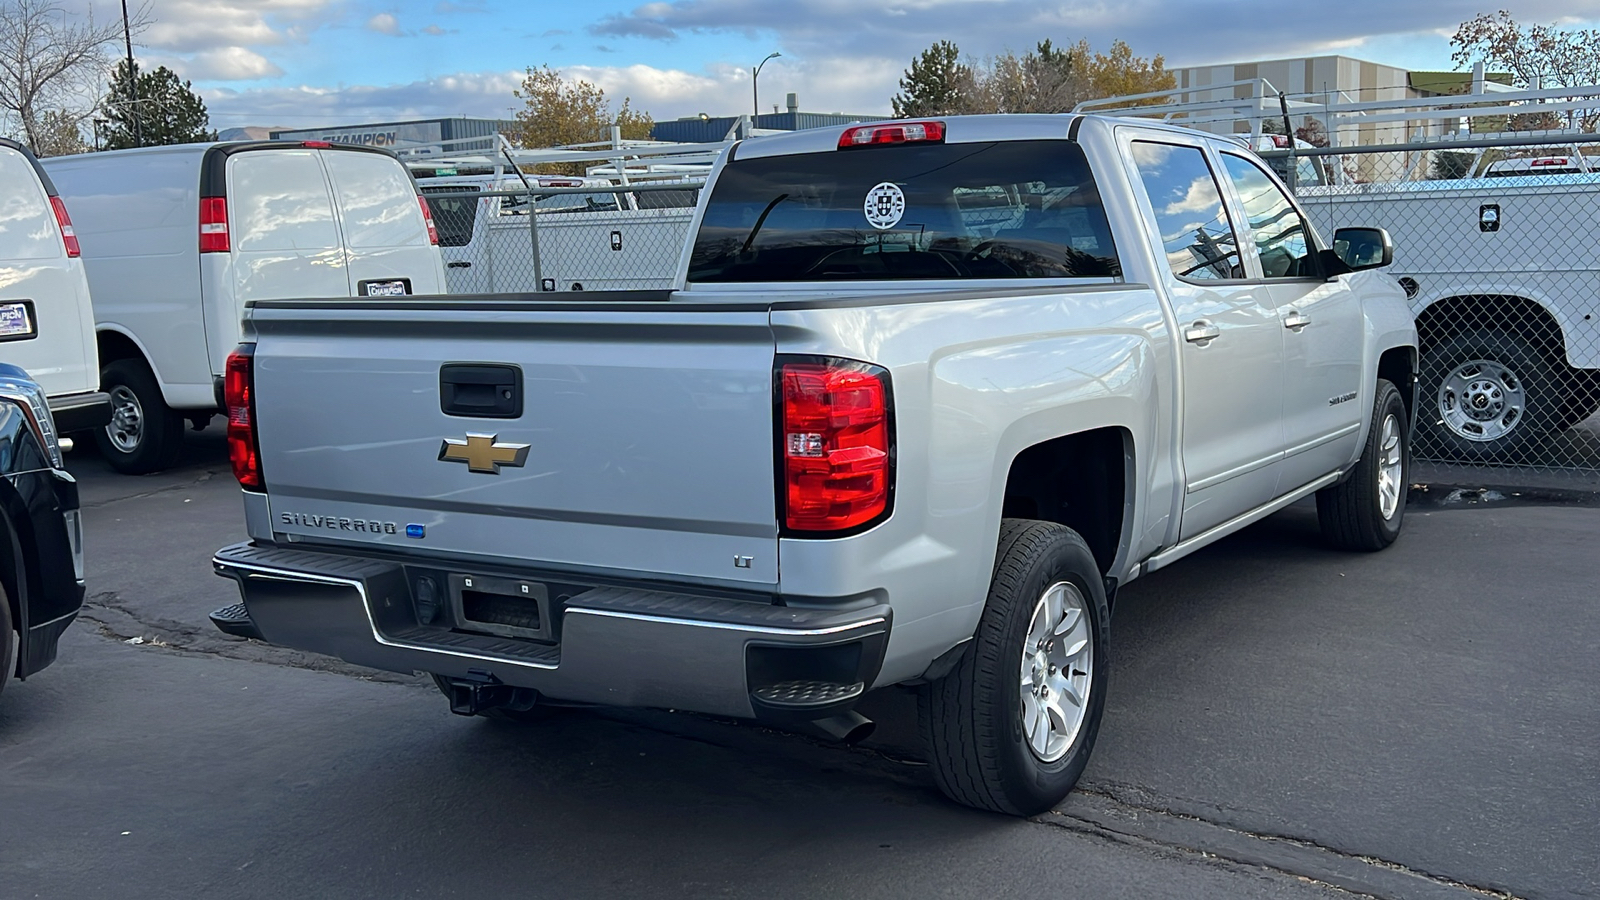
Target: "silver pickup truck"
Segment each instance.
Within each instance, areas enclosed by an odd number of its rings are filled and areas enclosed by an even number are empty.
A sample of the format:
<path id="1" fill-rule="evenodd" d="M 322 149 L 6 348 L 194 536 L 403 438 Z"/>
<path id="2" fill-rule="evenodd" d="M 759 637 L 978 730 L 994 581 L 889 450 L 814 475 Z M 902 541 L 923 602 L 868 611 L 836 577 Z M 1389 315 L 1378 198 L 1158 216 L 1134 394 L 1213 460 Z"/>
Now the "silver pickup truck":
<path id="1" fill-rule="evenodd" d="M 936 781 L 957 802 L 1021 815 L 1059 803 L 1085 768 L 1105 703 L 1111 605 L 1118 587 L 1314 493 L 1326 537 L 1343 550 L 1381 550 L 1401 530 L 1416 363 L 1414 326 L 1401 288 L 1380 269 L 1393 255 L 1381 229 L 1342 229 L 1327 248 L 1267 168 L 1239 145 L 1176 128 L 1084 116 L 1000 116 L 870 124 L 747 140 L 725 153 L 703 194 L 674 291 L 259 301 L 246 312 L 244 343 L 227 364 L 228 433 L 251 540 L 217 552 L 215 571 L 238 582 L 244 603 L 213 614 L 223 629 L 385 670 L 431 673 L 457 713 L 533 719 L 574 704 L 664 707 L 861 735 L 868 723 L 852 708 L 867 690 L 914 686 Z"/>

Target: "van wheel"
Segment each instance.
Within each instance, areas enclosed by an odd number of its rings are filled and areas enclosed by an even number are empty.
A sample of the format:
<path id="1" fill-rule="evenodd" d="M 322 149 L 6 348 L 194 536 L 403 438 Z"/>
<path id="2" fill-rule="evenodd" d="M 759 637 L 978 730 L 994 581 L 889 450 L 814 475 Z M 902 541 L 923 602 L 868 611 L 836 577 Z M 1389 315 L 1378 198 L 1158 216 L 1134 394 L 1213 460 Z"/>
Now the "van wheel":
<path id="1" fill-rule="evenodd" d="M 166 469 L 175 463 L 182 448 L 184 420 L 166 405 L 154 376 L 140 360 L 120 359 L 103 366 L 101 378 L 102 388 L 111 398 L 113 410 L 111 423 L 95 432 L 96 443 L 101 453 L 116 470 L 125 474 L 145 474 Z"/>
<path id="2" fill-rule="evenodd" d="M 1064 799 L 1081 776 L 1096 738 L 1104 706 L 1109 636 L 1109 613 L 1102 580 L 1091 550 L 1075 531 L 1055 523 L 1008 518 L 1002 522 L 996 563 L 987 600 L 976 633 L 952 672 L 919 689 L 919 717 L 936 783 L 951 799 L 968 806 L 1015 815 L 1033 815 L 1052 808 Z"/>
<path id="3" fill-rule="evenodd" d="M 10 602 L 3 584 L 0 584 L 0 693 L 2 693 L 7 682 L 13 673 L 17 664 L 17 648 L 20 637 L 17 633 L 10 609 Z"/>
<path id="4" fill-rule="evenodd" d="M 1514 333 L 1495 331 L 1462 333 L 1424 354 L 1422 370 L 1421 411 L 1417 422 L 1425 440 L 1421 447 L 1428 457 L 1508 464 L 1524 462 L 1521 452 L 1532 442 L 1558 429 L 1567 386 L 1545 354 Z"/>
<path id="5" fill-rule="evenodd" d="M 1402 526 L 1409 484 L 1410 433 L 1405 405 L 1396 387 L 1388 380 L 1378 379 L 1373 414 L 1363 452 L 1352 474 L 1344 482 L 1318 491 L 1316 497 L 1319 522 L 1325 540 L 1337 549 L 1353 551 L 1374 551 L 1386 548 L 1398 537 Z"/>
<path id="6" fill-rule="evenodd" d="M 1566 395 L 1564 399 L 1559 428 L 1564 430 L 1587 420 L 1600 410 L 1600 370 L 1590 369 L 1571 369 L 1568 375 Z"/>

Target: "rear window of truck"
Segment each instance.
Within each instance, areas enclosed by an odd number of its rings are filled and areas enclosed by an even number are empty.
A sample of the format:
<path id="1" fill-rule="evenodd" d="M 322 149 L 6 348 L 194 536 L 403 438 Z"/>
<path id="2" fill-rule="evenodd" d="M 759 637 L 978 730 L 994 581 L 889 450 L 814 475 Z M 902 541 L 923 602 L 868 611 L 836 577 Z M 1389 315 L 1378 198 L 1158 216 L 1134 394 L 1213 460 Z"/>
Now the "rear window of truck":
<path id="1" fill-rule="evenodd" d="M 906 144 L 739 160 L 725 166 L 713 187 L 691 257 L 687 280 L 700 283 L 923 279 L 1118 277 L 1121 269 L 1098 191 L 1080 146 L 1065 140 Z"/>

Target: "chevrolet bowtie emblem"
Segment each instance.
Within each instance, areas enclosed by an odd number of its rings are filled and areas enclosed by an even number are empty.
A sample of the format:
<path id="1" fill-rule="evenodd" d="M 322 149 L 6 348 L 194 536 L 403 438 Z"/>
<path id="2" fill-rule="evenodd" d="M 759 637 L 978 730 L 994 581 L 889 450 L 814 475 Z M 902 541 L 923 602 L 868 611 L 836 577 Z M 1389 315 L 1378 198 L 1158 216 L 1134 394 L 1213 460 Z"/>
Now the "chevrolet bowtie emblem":
<path id="1" fill-rule="evenodd" d="M 467 433 L 466 440 L 444 439 L 438 456 L 438 460 L 466 463 L 471 472 L 498 475 L 500 466 L 524 466 L 530 448 L 529 444 L 497 443 L 498 435 Z"/>

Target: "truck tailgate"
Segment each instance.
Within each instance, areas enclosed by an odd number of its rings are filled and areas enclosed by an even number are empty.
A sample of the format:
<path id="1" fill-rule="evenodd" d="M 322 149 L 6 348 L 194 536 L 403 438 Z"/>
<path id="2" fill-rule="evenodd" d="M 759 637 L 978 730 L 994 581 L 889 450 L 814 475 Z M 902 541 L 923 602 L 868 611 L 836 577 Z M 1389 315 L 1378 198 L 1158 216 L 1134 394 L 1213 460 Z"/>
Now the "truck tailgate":
<path id="1" fill-rule="evenodd" d="M 407 552 L 617 570 L 771 585 L 778 582 L 771 374 L 775 347 L 766 311 L 673 310 L 668 304 L 552 304 L 463 300 L 384 303 L 274 302 L 254 308 L 256 420 L 274 530 L 303 542 L 388 545 Z M 441 372 L 465 364 L 519 369 L 522 412 L 514 417 L 488 418 L 442 408 Z"/>

